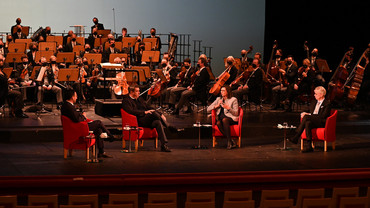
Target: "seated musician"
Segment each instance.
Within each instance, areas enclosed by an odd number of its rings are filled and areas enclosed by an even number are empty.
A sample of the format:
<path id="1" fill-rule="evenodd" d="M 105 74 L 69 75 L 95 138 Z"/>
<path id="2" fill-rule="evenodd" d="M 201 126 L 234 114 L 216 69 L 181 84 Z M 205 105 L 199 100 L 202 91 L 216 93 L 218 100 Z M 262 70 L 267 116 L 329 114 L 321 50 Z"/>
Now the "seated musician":
<path id="1" fill-rule="evenodd" d="M 121 33 L 122 35 L 117 38 L 116 41 L 118 42 L 122 42 L 122 39 L 125 37 L 129 37 L 131 36 L 127 34 L 127 28 L 123 27 L 121 31 L 123 32 Z"/>
<path id="2" fill-rule="evenodd" d="M 65 45 L 65 52 L 73 52 L 73 48 L 77 45 L 82 45 L 76 41 L 77 39 L 77 38 L 76 34 L 72 34 L 71 37 L 71 41 Z"/>
<path id="3" fill-rule="evenodd" d="M 87 120 L 86 114 L 85 112 L 79 111 L 76 110 L 75 104 L 78 98 L 77 94 L 74 90 L 70 88 L 66 90 L 65 95 L 65 101 L 62 106 L 61 109 L 61 115 L 65 116 L 72 120 L 72 121 L 76 123 Z M 89 130 L 93 131 L 95 137 L 98 150 L 98 157 L 101 158 L 109 158 L 113 157 L 105 153 L 104 148 L 104 141 L 102 133 L 106 133 L 110 142 L 113 142 L 114 138 L 113 136 L 100 120 L 89 121 L 88 124 Z"/>
<path id="4" fill-rule="evenodd" d="M 316 60 L 321 59 L 318 56 L 318 49 L 316 48 L 314 48 L 311 53 L 310 62 L 312 67 L 315 72 L 315 78 L 313 82 L 314 86 L 324 86 L 325 84 L 325 80 L 323 76 L 321 71 L 319 69 L 317 65 L 317 64 Z"/>
<path id="5" fill-rule="evenodd" d="M 30 51 L 26 53 L 28 54 L 27 55 L 28 59 L 32 66 L 36 66 L 38 63 L 38 61 L 36 61 L 36 53 L 38 50 L 38 44 L 35 42 L 31 42 L 29 45 L 29 47 Z"/>
<path id="6" fill-rule="evenodd" d="M 188 113 L 192 112 L 191 111 L 189 100 L 190 97 L 195 95 L 195 96 L 203 101 L 207 99 L 207 86 L 209 82 L 210 78 L 209 72 L 206 68 L 205 64 L 207 63 L 207 60 L 203 58 L 199 58 L 198 62 L 199 68 L 195 75 L 195 79 L 193 83 L 186 88 L 181 94 L 181 96 L 178 104 L 174 112 L 172 113 L 175 115 L 179 115 L 179 112 L 185 104 L 186 105 L 188 106 L 187 114 Z"/>
<path id="7" fill-rule="evenodd" d="M 15 116 L 19 118 L 28 118 L 28 116 L 24 113 L 22 109 L 23 109 L 24 105 L 21 93 L 17 90 L 12 90 L 14 89 L 9 88 L 8 78 L 3 70 L 5 67 L 5 62 L 4 64 L 5 59 L 4 56 L 0 55 L 0 108 L 1 106 L 2 108 L 5 103 L 6 99 L 8 99 L 8 104 L 15 110 L 11 110 L 10 113 L 11 116 Z"/>
<path id="8" fill-rule="evenodd" d="M 236 146 L 235 142 L 231 139 L 230 125 L 234 125 L 238 123 L 239 109 L 238 102 L 236 98 L 232 96 L 231 88 L 227 85 L 225 85 L 221 88 L 220 92 L 221 96 L 216 99 L 207 109 L 208 114 L 209 113 L 213 110 L 216 110 L 216 115 L 217 115 L 216 119 L 217 121 L 216 125 L 217 125 L 221 133 L 227 138 L 228 142 L 227 149 L 231 149 L 236 148 Z"/>
<path id="9" fill-rule="evenodd" d="M 37 101 L 37 105 L 42 105 L 43 101 L 43 96 L 45 91 L 51 91 L 56 95 L 57 101 L 57 109 L 60 109 L 60 107 L 63 101 L 62 92 L 61 88 L 55 85 L 55 81 L 57 80 L 58 76 L 57 71 L 58 73 L 59 69 L 54 73 L 50 66 L 49 66 L 45 57 L 41 57 L 40 61 L 41 65 L 40 69 L 35 72 L 37 79 L 40 77 L 38 84 Z M 39 74 L 43 71 L 44 69 L 44 74 Z"/>
<path id="10" fill-rule="evenodd" d="M 186 70 L 185 72 L 180 73 L 180 79 L 178 83 L 174 86 L 166 89 L 165 92 L 164 98 L 165 96 L 164 102 L 169 104 L 169 108 L 172 113 L 175 109 L 175 104 L 177 100 L 177 98 L 182 92 L 186 90 L 189 85 L 190 87 L 191 82 L 192 82 L 191 78 L 193 74 L 194 72 L 195 74 L 195 68 L 191 66 L 191 60 L 188 58 L 186 58 L 183 63 L 183 65 Z"/>
<path id="11" fill-rule="evenodd" d="M 50 26 L 46 26 L 48 27 L 44 27 L 46 28 L 42 30 L 40 34 L 43 38 L 46 42 L 47 36 L 52 36 L 51 33 L 51 27 Z"/>
<path id="12" fill-rule="evenodd" d="M 248 53 L 247 50 L 243 49 L 241 52 L 241 56 L 240 60 L 241 64 L 240 71 L 238 71 L 238 75 L 239 75 L 244 71 L 242 70 L 248 68 L 248 67 L 251 63 L 254 60 L 252 59 L 247 57 Z"/>
<path id="13" fill-rule="evenodd" d="M 79 77 L 77 81 L 73 84 L 73 88 L 77 93 L 79 97 L 79 102 L 86 100 L 87 91 L 86 80 L 87 73 L 85 69 L 84 64 L 81 58 L 76 58 L 75 63 L 77 64 L 79 72 Z"/>
<path id="14" fill-rule="evenodd" d="M 94 17 L 93 20 L 94 25 L 92 26 L 91 27 L 91 33 L 93 33 L 93 29 L 96 28 L 98 30 L 104 30 L 104 26 L 101 22 L 100 24 L 99 21 L 97 17 Z"/>
<path id="15" fill-rule="evenodd" d="M 145 43 L 143 42 L 139 42 L 138 46 L 138 50 L 134 53 L 134 64 L 138 66 L 140 65 L 144 65 L 147 63 L 143 62 L 142 61 L 142 56 L 143 52 L 145 49 Z"/>
<path id="16" fill-rule="evenodd" d="M 252 63 L 253 70 L 250 75 L 248 79 L 237 88 L 239 89 L 232 91 L 233 95 L 237 98 L 240 104 L 242 103 L 241 101 L 243 100 L 243 96 L 247 94 L 249 99 L 249 101 L 253 102 L 256 104 L 260 104 L 261 89 L 262 79 L 262 71 L 260 67 L 259 61 L 258 59 L 254 59 Z"/>
<path id="17" fill-rule="evenodd" d="M 235 79 L 238 73 L 238 71 L 236 67 L 235 66 L 235 60 L 233 56 L 228 56 L 226 60 L 226 64 L 227 63 L 225 67 L 226 67 L 226 73 L 227 71 L 230 75 L 230 76 L 227 80 L 224 85 L 230 85 Z"/>
<path id="18" fill-rule="evenodd" d="M 264 71 L 266 71 L 266 67 L 265 64 L 262 63 L 262 54 L 260 52 L 256 52 L 254 56 L 254 59 L 258 59 L 259 60 L 260 68 Z M 252 61 L 250 62 L 253 62 L 253 58 Z"/>
<path id="19" fill-rule="evenodd" d="M 325 99 L 326 92 L 325 87 L 319 86 L 315 88 L 314 93 L 315 101 L 311 102 L 310 107 L 309 113 L 305 112 L 301 112 L 301 122 L 297 129 L 296 128 L 296 133 L 293 137 L 288 139 L 293 143 L 297 144 L 300 137 L 305 129 L 307 139 L 306 140 L 306 148 L 302 152 L 313 152 L 312 143 L 312 134 L 311 130 L 315 128 L 321 128 L 325 127 L 327 117 L 330 117 L 331 108 L 329 100 Z"/>
<path id="20" fill-rule="evenodd" d="M 90 44 L 86 43 L 84 46 L 84 51 L 81 51 L 80 53 L 80 57 L 84 57 L 85 54 L 93 53 L 97 53 L 98 51 L 97 49 L 93 48 L 91 48 Z M 91 61 L 90 59 L 89 61 Z"/>
<path id="21" fill-rule="evenodd" d="M 23 101 L 27 100 L 27 87 L 34 86 L 35 84 L 31 78 L 30 80 L 31 76 L 33 69 L 32 65 L 28 62 L 28 59 L 26 55 L 25 55 L 21 57 L 22 63 L 23 64 L 18 64 L 17 69 L 17 70 L 19 74 L 20 86 L 25 87 L 20 89 L 23 96 Z"/>
<path id="22" fill-rule="evenodd" d="M 171 64 L 168 60 L 164 59 L 162 59 L 160 69 L 162 69 L 162 71 L 168 82 L 167 85 L 167 87 L 173 87 L 177 82 L 176 78 L 178 73 L 176 64 Z"/>
<path id="23" fill-rule="evenodd" d="M 158 134 L 158 138 L 161 143 L 161 151 L 166 152 L 172 152 L 167 145 L 168 141 L 166 135 L 164 131 L 164 126 L 170 129 L 176 129 L 169 125 L 166 120 L 166 117 L 162 114 L 150 107 L 142 97 L 139 97 L 140 93 L 140 89 L 138 85 L 134 85 L 129 87 L 129 94 L 123 96 L 122 103 L 122 108 L 128 113 L 133 115 L 137 117 L 138 124 L 140 127 L 155 128 Z"/>
<path id="24" fill-rule="evenodd" d="M 16 32 L 13 33 L 12 31 L 12 34 L 13 40 L 20 39 L 27 39 L 26 33 L 25 35 L 22 31 L 22 27 L 21 25 L 17 25 L 16 28 Z"/>
<path id="25" fill-rule="evenodd" d="M 305 59 L 304 58 L 302 67 L 299 68 L 298 73 L 298 82 L 297 80 L 298 89 L 297 96 L 306 95 L 308 96 L 307 101 L 312 100 L 310 99 L 311 95 L 311 91 L 313 90 L 313 81 L 315 78 L 315 72 L 309 60 L 310 59 Z"/>
<path id="26" fill-rule="evenodd" d="M 152 50 L 156 50 L 160 51 L 161 49 L 161 40 L 159 36 L 156 36 L 156 30 L 155 28 L 151 28 L 150 31 L 150 35 L 145 38 L 156 38 L 157 40 L 155 45 L 153 47 L 152 45 Z"/>
<path id="27" fill-rule="evenodd" d="M 67 44 L 67 42 L 68 38 L 72 36 L 72 34 L 73 34 L 75 33 L 71 30 L 69 31 L 68 31 L 67 35 L 63 36 L 63 46 L 66 46 Z"/>
<path id="28" fill-rule="evenodd" d="M 0 55 L 4 56 L 5 58 L 8 52 L 9 52 L 7 47 L 6 49 L 4 43 L 1 38 L 0 41 Z"/>
<path id="29" fill-rule="evenodd" d="M 21 18 L 17 18 L 16 21 L 16 25 L 14 25 L 11 27 L 10 34 L 13 34 L 14 30 L 14 27 L 15 29 L 18 25 L 22 26 L 21 23 L 22 22 Z"/>
<path id="30" fill-rule="evenodd" d="M 110 53 L 111 54 L 120 53 L 120 50 L 116 48 L 115 47 L 115 40 L 113 39 L 114 40 L 110 40 L 109 43 L 109 47 L 104 51 L 102 56 L 103 62 L 109 62 Z"/>

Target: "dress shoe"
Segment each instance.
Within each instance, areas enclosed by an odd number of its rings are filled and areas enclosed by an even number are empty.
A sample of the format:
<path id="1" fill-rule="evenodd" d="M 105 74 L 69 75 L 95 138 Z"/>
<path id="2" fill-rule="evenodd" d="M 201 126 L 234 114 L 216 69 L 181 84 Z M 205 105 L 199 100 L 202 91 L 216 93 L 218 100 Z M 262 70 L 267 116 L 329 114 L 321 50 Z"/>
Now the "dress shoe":
<path id="1" fill-rule="evenodd" d="M 112 158 L 112 156 L 111 156 L 104 152 L 105 153 L 100 153 L 98 154 L 98 158 Z"/>
<path id="2" fill-rule="evenodd" d="M 295 144 L 299 143 L 298 142 L 299 137 L 300 139 L 300 135 L 296 134 L 296 135 L 290 138 L 287 139 L 292 143 Z"/>
<path id="3" fill-rule="evenodd" d="M 22 112 L 23 113 L 21 113 L 14 115 L 18 118 L 29 118 L 29 116 L 28 116 Z"/>
<path id="4" fill-rule="evenodd" d="M 302 151 L 302 153 L 306 153 L 313 152 L 314 151 L 310 142 L 309 143 L 308 141 L 306 146 Z"/>
<path id="5" fill-rule="evenodd" d="M 167 145 L 166 144 L 161 146 L 161 151 L 164 152 L 171 152 L 171 151 Z"/>

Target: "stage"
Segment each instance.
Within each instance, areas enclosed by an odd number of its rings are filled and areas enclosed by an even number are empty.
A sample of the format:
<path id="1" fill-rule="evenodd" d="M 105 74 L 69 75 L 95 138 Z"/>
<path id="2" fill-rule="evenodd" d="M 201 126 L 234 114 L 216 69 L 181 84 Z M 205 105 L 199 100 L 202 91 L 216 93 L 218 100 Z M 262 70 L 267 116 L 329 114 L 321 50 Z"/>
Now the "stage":
<path id="1" fill-rule="evenodd" d="M 226 150 L 226 139 L 219 139 L 217 148 L 212 148 L 211 128 L 201 128 L 201 145 L 205 145 L 209 149 L 192 149 L 193 146 L 198 145 L 198 128 L 192 128 L 193 124 L 198 121 L 204 124 L 211 122 L 207 114 L 194 112 L 190 114 L 181 114 L 177 116 L 167 115 L 168 121 L 178 128 L 184 128 L 184 132 L 172 133 L 166 130 L 168 136 L 171 153 L 165 153 L 155 149 L 152 141 L 146 141 L 137 153 L 121 153 L 122 143 L 119 139 L 121 132 L 121 117 L 102 117 L 95 114 L 93 105 L 83 105 L 89 118 L 102 120 L 105 125 L 117 135 L 117 140 L 113 142 L 105 141 L 105 151 L 113 157 L 94 164 L 84 162 L 84 151 L 74 151 L 74 156 L 63 160 L 63 136 L 59 112 L 54 107 L 53 113 L 41 114 L 39 118 L 33 113 L 26 113 L 31 117 L 27 119 L 9 118 L 8 116 L 1 118 L 0 131 L 0 161 L 2 165 L 0 176 L 45 176 L 68 175 L 106 175 L 127 174 L 204 173 L 229 172 L 305 170 L 364 168 L 369 167 L 370 151 L 370 111 L 358 111 L 354 112 L 339 110 L 337 122 L 337 136 L 336 149 L 332 150 L 329 142 L 328 152 L 323 152 L 323 143 L 318 143 L 314 153 L 301 153 L 299 144 L 295 145 L 288 142 L 288 147 L 293 148 L 289 151 L 277 150 L 283 146 L 283 131 L 274 127 L 285 122 L 295 125 L 299 124 L 299 112 L 306 110 L 307 106 L 303 106 L 291 113 L 284 113 L 280 111 L 266 111 L 270 108 L 266 104 L 261 112 L 253 107 L 244 107 L 244 114 L 242 136 L 242 147 L 231 150 Z"/>

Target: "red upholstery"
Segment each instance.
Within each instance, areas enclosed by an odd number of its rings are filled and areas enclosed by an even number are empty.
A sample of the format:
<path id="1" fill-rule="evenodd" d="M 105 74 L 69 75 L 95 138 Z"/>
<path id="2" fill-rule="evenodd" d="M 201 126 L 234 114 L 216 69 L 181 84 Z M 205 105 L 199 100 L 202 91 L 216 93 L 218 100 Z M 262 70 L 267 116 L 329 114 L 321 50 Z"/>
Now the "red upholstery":
<path id="1" fill-rule="evenodd" d="M 236 125 L 232 125 L 230 126 L 231 132 L 231 137 L 234 138 L 238 138 L 238 147 L 241 147 L 241 136 L 243 113 L 244 115 L 243 108 L 239 107 L 239 117 L 238 124 Z M 216 137 L 224 137 L 224 136 L 220 131 L 216 124 L 216 110 L 212 110 L 212 127 L 213 145 L 214 148 L 217 143 L 215 142 Z"/>
<path id="2" fill-rule="evenodd" d="M 336 133 L 336 126 L 337 114 L 337 110 L 331 110 L 331 115 L 327 118 L 325 126 L 325 128 L 318 128 L 312 129 L 312 139 L 313 141 L 317 140 L 321 140 L 325 142 L 325 151 L 327 151 L 327 142 L 332 142 L 333 149 L 335 149 Z M 306 134 L 305 129 L 301 135 L 301 139 L 306 139 Z M 303 145 L 301 145 L 301 150 L 303 147 Z"/>
<path id="3" fill-rule="evenodd" d="M 157 141 L 158 135 L 156 129 L 153 128 L 139 127 L 138 126 L 138 124 L 136 116 L 133 115 L 128 113 L 122 109 L 121 110 L 122 124 L 122 128 L 123 128 L 127 125 L 129 125 L 131 127 L 138 127 L 140 131 L 131 131 L 131 141 L 150 139 L 156 138 L 155 139 L 156 149 L 157 147 Z M 125 147 L 124 142 L 126 139 L 126 141 L 130 140 L 129 135 L 128 133 L 124 133 L 123 136 L 123 148 Z M 136 148 L 137 150 L 137 145 Z"/>
<path id="4" fill-rule="evenodd" d="M 62 115 L 61 118 L 63 129 L 64 145 L 64 149 L 67 150 L 78 149 L 82 150 L 86 150 L 95 144 L 95 138 L 93 134 L 89 134 L 89 128 L 87 123 L 89 122 L 85 121 L 77 123 L 76 123 L 67 117 Z M 90 139 L 85 137 L 90 136 Z M 65 156 L 66 158 L 66 153 Z"/>

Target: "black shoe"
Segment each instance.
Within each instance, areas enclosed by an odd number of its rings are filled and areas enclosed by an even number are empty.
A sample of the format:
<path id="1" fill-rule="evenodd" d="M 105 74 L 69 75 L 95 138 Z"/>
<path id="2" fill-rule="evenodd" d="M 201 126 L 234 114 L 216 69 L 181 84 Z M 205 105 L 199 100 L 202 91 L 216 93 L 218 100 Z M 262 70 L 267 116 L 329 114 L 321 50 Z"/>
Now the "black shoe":
<path id="1" fill-rule="evenodd" d="M 228 142 L 227 150 L 228 149 L 229 150 L 233 149 L 237 147 L 234 141 L 232 140 Z"/>
<path id="2" fill-rule="evenodd" d="M 98 154 L 98 158 L 111 158 L 113 157 L 109 155 L 104 152 L 105 153 L 100 153 Z"/>
<path id="3" fill-rule="evenodd" d="M 306 147 L 306 149 L 305 147 L 303 151 L 302 149 L 302 153 L 306 153 L 313 152 L 314 151 L 312 147 L 312 144 L 310 142 L 306 142 L 308 143 Z"/>
<path id="4" fill-rule="evenodd" d="M 23 113 L 21 113 L 14 115 L 18 118 L 29 118 L 29 116 L 28 116 L 22 112 Z"/>
<path id="5" fill-rule="evenodd" d="M 298 143 L 298 139 L 300 138 L 300 135 L 297 134 L 291 138 L 288 138 L 288 139 L 291 143 L 296 144 Z"/>
<path id="6" fill-rule="evenodd" d="M 171 151 L 167 145 L 166 144 L 161 146 L 161 151 L 164 152 L 171 152 Z"/>

